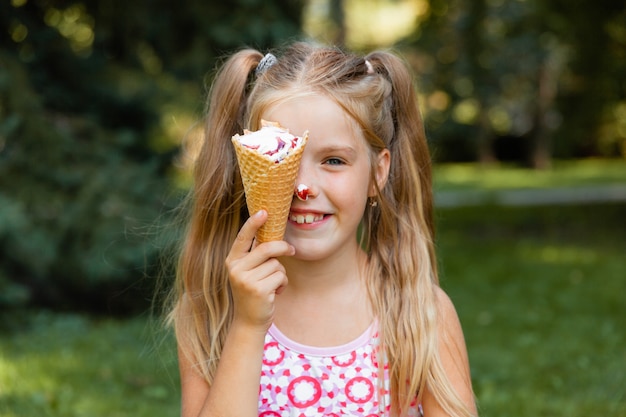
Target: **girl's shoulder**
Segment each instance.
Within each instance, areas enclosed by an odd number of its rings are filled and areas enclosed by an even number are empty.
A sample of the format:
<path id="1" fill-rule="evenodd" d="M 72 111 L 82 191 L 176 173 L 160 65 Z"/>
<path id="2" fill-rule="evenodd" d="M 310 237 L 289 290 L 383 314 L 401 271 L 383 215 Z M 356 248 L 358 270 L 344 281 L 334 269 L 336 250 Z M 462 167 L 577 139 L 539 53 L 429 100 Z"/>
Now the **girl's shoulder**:
<path id="1" fill-rule="evenodd" d="M 438 348 L 440 361 L 450 384 L 454 389 L 462 402 L 466 404 L 471 412 L 475 414 L 475 405 L 470 376 L 468 356 L 463 332 L 458 314 L 452 300 L 441 288 L 437 287 L 436 291 L 438 318 L 437 328 L 438 334 Z M 443 412 L 432 395 L 427 392 L 423 398 L 424 414 L 429 415 L 432 411 Z"/>
<path id="2" fill-rule="evenodd" d="M 453 321 L 458 320 L 458 315 L 455 307 L 453 302 L 447 293 L 440 287 L 436 285 L 435 289 L 436 301 L 439 314 L 440 312 L 440 316 L 444 321 L 444 322 L 452 320 Z"/>
<path id="3" fill-rule="evenodd" d="M 436 292 L 436 301 L 438 317 L 437 327 L 438 331 L 440 348 L 466 351 L 463 332 L 458 314 L 453 302 L 449 296 L 444 290 L 437 286 L 435 290 Z"/>

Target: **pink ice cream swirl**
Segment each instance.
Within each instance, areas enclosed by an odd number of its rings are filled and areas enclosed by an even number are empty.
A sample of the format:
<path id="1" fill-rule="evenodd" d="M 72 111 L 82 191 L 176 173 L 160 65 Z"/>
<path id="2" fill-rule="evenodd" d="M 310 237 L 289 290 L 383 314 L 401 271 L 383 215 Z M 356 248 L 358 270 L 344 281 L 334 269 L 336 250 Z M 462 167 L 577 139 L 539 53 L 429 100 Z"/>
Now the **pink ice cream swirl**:
<path id="1" fill-rule="evenodd" d="M 246 131 L 244 135 L 236 135 L 236 137 L 242 145 L 270 158 L 274 162 L 279 163 L 288 156 L 292 149 L 296 148 L 302 142 L 302 138 L 294 135 L 290 134 L 288 130 L 277 126 L 263 126 L 261 129 L 253 132 Z"/>

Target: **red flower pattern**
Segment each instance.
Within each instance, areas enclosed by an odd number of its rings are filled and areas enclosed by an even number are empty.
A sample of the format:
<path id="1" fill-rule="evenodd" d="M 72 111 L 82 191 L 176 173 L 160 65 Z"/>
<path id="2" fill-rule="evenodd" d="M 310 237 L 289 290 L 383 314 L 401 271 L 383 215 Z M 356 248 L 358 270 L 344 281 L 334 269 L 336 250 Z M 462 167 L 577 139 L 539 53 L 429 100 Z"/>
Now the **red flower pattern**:
<path id="1" fill-rule="evenodd" d="M 333 352 L 327 355 L 303 353 L 276 340 L 270 331 L 266 336 L 265 348 L 260 383 L 259 406 L 259 417 L 297 417 L 374 416 L 389 416 L 389 391 L 379 389 L 376 352 L 378 348 L 378 335 L 374 334 L 359 346 L 355 346 L 346 352 Z M 420 415 L 418 407 L 414 407 L 408 415 L 416 417 Z M 383 377 L 388 378 L 386 369 Z"/>

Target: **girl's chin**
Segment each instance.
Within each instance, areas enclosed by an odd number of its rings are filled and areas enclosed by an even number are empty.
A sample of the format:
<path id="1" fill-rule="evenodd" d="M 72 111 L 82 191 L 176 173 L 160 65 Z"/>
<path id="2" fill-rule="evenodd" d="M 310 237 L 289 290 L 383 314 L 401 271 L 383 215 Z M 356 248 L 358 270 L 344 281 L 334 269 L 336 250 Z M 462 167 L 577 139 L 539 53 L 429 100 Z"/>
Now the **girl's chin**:
<path id="1" fill-rule="evenodd" d="M 320 260 L 328 256 L 328 248 L 320 246 L 320 240 L 300 239 L 286 235 L 284 240 L 296 248 L 296 254 L 289 258 L 305 261 L 313 261 Z"/>

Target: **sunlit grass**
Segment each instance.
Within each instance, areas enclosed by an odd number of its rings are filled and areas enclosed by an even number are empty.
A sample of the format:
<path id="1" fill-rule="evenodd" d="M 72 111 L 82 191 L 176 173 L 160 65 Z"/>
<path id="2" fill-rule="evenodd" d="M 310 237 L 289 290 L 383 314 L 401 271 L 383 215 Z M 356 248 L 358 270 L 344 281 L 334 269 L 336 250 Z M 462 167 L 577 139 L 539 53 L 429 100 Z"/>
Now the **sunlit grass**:
<path id="1" fill-rule="evenodd" d="M 120 322 L 112 320 L 92 320 L 80 316 L 39 313 L 26 318 L 23 322 L 29 327 L 24 331 L 5 331 L 0 342 L 0 417 L 77 416 L 171 416 L 179 414 L 178 380 L 171 344 L 160 344 L 151 336 L 145 320 L 137 319 Z"/>
<path id="2" fill-rule="evenodd" d="M 463 190 L 472 189 L 491 190 L 516 188 L 535 189 L 554 187 L 576 187 L 600 184 L 626 184 L 626 160 L 622 159 L 610 160 L 594 159 L 574 161 L 555 161 L 552 169 L 546 170 L 532 170 L 520 167 L 507 165 L 491 166 L 482 166 L 478 164 L 439 164 L 435 166 L 434 182 L 436 190 Z"/>

